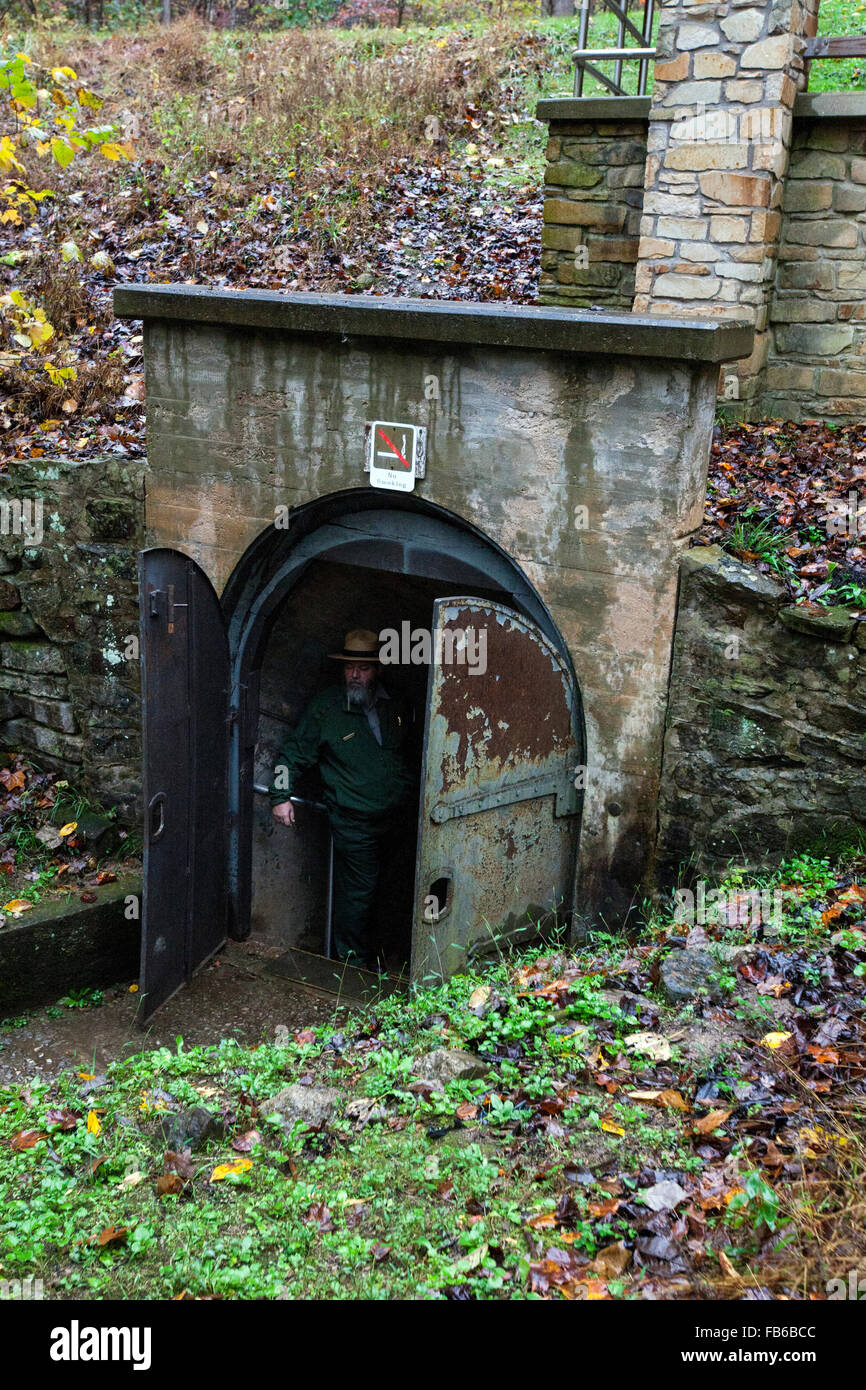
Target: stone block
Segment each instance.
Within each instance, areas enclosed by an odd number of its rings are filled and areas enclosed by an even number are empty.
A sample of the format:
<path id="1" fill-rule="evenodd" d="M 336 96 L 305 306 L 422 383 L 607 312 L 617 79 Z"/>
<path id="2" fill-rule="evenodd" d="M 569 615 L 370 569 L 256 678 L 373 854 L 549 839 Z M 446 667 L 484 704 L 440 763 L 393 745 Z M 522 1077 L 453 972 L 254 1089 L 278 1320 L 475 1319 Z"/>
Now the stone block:
<path id="1" fill-rule="evenodd" d="M 831 290 L 835 288 L 835 273 L 833 265 L 823 262 L 806 264 L 788 263 L 780 264 L 777 274 L 778 288 L 782 290 L 796 289 Z M 866 289 L 866 274 L 862 288 Z"/>
<path id="2" fill-rule="evenodd" d="M 16 609 L 21 607 L 21 596 L 17 587 L 13 584 L 5 580 L 0 580 L 0 609 L 7 611 Z"/>
<path id="3" fill-rule="evenodd" d="M 60 649 L 48 643 L 37 643 L 26 641 L 10 641 L 0 644 L 0 664 L 4 669 L 31 672 L 36 675 L 51 674 L 65 674 L 65 666 Z"/>
<path id="4" fill-rule="evenodd" d="M 704 80 L 685 82 L 676 85 L 663 99 L 662 106 L 692 106 L 701 103 L 708 107 L 717 106 L 721 99 L 721 81 Z"/>
<path id="5" fill-rule="evenodd" d="M 764 208 L 769 207 L 771 184 L 769 178 L 764 178 L 730 172 L 708 171 L 699 174 L 699 185 L 704 196 L 729 206 Z"/>
<path id="6" fill-rule="evenodd" d="M 746 217 L 718 216 L 710 216 L 710 241 L 721 243 L 734 242 L 745 242 L 747 238 L 748 225 Z"/>
<path id="7" fill-rule="evenodd" d="M 677 217 L 659 216 L 657 223 L 657 232 L 660 237 L 665 238 L 696 240 L 705 238 L 708 230 L 708 219 L 695 217 Z"/>
<path id="8" fill-rule="evenodd" d="M 671 256 L 674 251 L 675 245 L 674 241 L 650 236 L 642 236 L 639 242 L 638 255 L 640 260 L 646 260 Z"/>
<path id="9" fill-rule="evenodd" d="M 665 159 L 665 168 L 691 171 L 743 169 L 747 167 L 749 160 L 749 147 L 742 143 L 718 144 L 710 142 L 696 142 L 669 147 Z"/>
<path id="10" fill-rule="evenodd" d="M 839 212 L 850 213 L 857 213 L 866 211 L 866 189 L 853 187 L 849 185 L 836 185 L 832 191 L 834 209 Z"/>
<path id="11" fill-rule="evenodd" d="M 841 325 L 827 326 L 789 325 L 778 327 L 775 332 L 777 351 L 781 353 L 808 356 L 835 356 L 851 345 L 854 335 L 853 328 Z"/>
<path id="12" fill-rule="evenodd" d="M 71 734 L 77 732 L 77 722 L 72 704 L 68 701 L 39 699 L 28 693 L 19 693 L 14 695 L 10 694 L 4 696 L 11 706 L 8 717 L 15 716 L 22 716 L 48 728 Z"/>
<path id="13" fill-rule="evenodd" d="M 786 224 L 785 235 L 788 242 L 797 245 L 808 245 L 828 247 L 853 248 L 858 245 L 858 234 L 856 225 L 840 219 L 834 220 L 827 219 L 805 222 L 791 221 Z"/>
<path id="14" fill-rule="evenodd" d="M 733 77 L 737 72 L 737 65 L 735 60 L 728 55 L 720 52 L 697 52 L 694 57 L 693 75 L 696 79 Z"/>
<path id="15" fill-rule="evenodd" d="M 569 187 L 591 188 L 598 184 L 603 178 L 602 170 L 598 166 L 582 165 L 575 161 L 571 160 L 548 165 L 545 172 L 545 184 L 550 185 Z"/>
<path id="16" fill-rule="evenodd" d="M 766 385 L 769 390 L 783 390 L 787 391 L 796 390 L 813 391 L 815 387 L 816 370 L 809 367 L 786 363 L 782 365 L 772 365 L 768 367 L 766 377 Z"/>
<path id="17" fill-rule="evenodd" d="M 851 160 L 850 171 L 850 176 L 853 181 L 857 183 L 866 183 L 866 159 L 855 158 Z"/>
<path id="18" fill-rule="evenodd" d="M 838 307 L 835 303 L 816 299 L 812 297 L 778 297 L 774 299 L 771 316 L 774 323 L 830 323 L 836 321 Z"/>
<path id="19" fill-rule="evenodd" d="M 718 255 L 717 248 L 708 241 L 681 241 L 679 248 L 679 255 L 685 259 L 696 263 L 715 264 Z"/>
<path id="20" fill-rule="evenodd" d="M 654 74 L 656 82 L 679 82 L 689 76 L 690 56 L 688 52 L 681 52 L 676 58 L 670 61 L 655 64 Z"/>
<path id="21" fill-rule="evenodd" d="M 87 503 L 86 510 L 92 539 L 99 541 L 111 541 L 132 540 L 136 535 L 139 524 L 139 510 L 134 500 L 126 498 L 94 498 Z"/>
<path id="22" fill-rule="evenodd" d="M 840 267 L 838 273 L 838 289 L 848 291 L 861 291 L 866 292 L 866 269 L 858 267 L 854 269 L 848 269 Z"/>
<path id="23" fill-rule="evenodd" d="M 580 202 L 563 199 L 546 199 L 544 203 L 544 223 L 550 225 L 575 225 L 613 232 L 621 230 L 626 216 L 626 209 L 611 203 Z"/>
<path id="24" fill-rule="evenodd" d="M 866 397 L 866 371 L 862 371 L 838 369 L 821 370 L 817 376 L 817 391 L 823 395 L 844 395 L 856 397 Z"/>
<path id="25" fill-rule="evenodd" d="M 794 152 L 791 157 L 789 167 L 789 178 L 797 180 L 802 179 L 828 179 L 841 182 L 845 177 L 845 161 L 840 157 L 823 152 L 811 151 L 805 155 L 799 152 Z"/>
<path id="26" fill-rule="evenodd" d="M 718 41 L 718 33 L 713 25 L 686 22 L 679 25 L 677 29 L 676 46 L 681 53 L 704 47 L 715 46 Z"/>
<path id="27" fill-rule="evenodd" d="M 541 233 L 541 242 L 542 248 L 553 250 L 568 251 L 574 251 L 578 245 L 583 244 L 583 229 L 578 227 L 543 226 Z"/>
<path id="28" fill-rule="evenodd" d="M 720 28 L 727 39 L 737 43 L 753 43 L 762 32 L 764 24 L 764 11 L 757 8 L 749 8 L 728 16 L 720 20 Z"/>
<path id="29" fill-rule="evenodd" d="M 3 736 L 7 747 L 32 750 L 58 761 L 79 764 L 83 758 L 83 740 L 79 737 L 65 734 L 24 719 L 16 718 L 6 723 Z"/>
<path id="30" fill-rule="evenodd" d="M 715 276 L 688 275 L 669 273 L 659 275 L 655 283 L 653 294 L 655 298 L 672 298 L 684 300 L 692 299 L 697 300 L 712 299 L 718 291 L 720 282 Z"/>
<path id="31" fill-rule="evenodd" d="M 43 635 L 40 628 L 29 613 L 20 609 L 9 611 L 0 611 L 0 638 L 30 638 Z"/>
<path id="32" fill-rule="evenodd" d="M 757 80 L 738 80 L 729 80 L 725 85 L 725 101 L 747 104 L 760 101 L 764 94 L 763 84 Z"/>
<path id="33" fill-rule="evenodd" d="M 762 71 L 768 69 L 784 69 L 790 61 L 793 51 L 793 40 L 790 34 L 782 34 L 763 39 L 747 46 L 740 57 L 740 71 L 744 72 L 751 69 Z"/>
<path id="34" fill-rule="evenodd" d="M 630 263 L 635 263 L 638 258 L 638 250 L 639 242 L 637 238 L 605 238 L 589 235 L 588 240 L 590 261 Z"/>
<path id="35" fill-rule="evenodd" d="M 759 283 L 765 276 L 761 265 L 718 260 L 716 264 L 716 274 L 723 279 L 733 280 L 744 282 Z"/>
<path id="36" fill-rule="evenodd" d="M 834 193 L 833 186 L 830 182 L 802 182 L 794 179 L 786 181 L 783 206 L 786 213 L 825 211 L 832 206 Z"/>
<path id="37" fill-rule="evenodd" d="M 855 621 L 846 608 L 840 607 L 821 608 L 819 605 L 803 604 L 781 608 L 777 616 L 783 624 L 795 631 L 827 641 L 838 642 L 848 642 L 854 630 Z"/>

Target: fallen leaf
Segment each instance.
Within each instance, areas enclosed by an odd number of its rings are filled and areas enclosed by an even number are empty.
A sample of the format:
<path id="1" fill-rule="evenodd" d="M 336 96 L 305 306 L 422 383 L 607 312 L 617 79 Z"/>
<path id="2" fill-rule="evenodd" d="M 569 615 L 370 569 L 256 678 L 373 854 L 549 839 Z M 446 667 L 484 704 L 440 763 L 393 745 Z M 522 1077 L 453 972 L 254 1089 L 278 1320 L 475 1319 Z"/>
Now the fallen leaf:
<path id="1" fill-rule="evenodd" d="M 184 1181 L 177 1173 L 171 1172 L 161 1174 L 157 1179 L 156 1192 L 157 1197 L 163 1197 L 169 1195 L 181 1195 L 184 1189 Z"/>
<path id="2" fill-rule="evenodd" d="M 112 1225 L 106 1228 L 97 1235 L 90 1238 L 90 1243 L 101 1246 L 125 1243 L 129 1234 L 129 1227 L 117 1227 Z"/>
<path id="3" fill-rule="evenodd" d="M 648 1056 L 656 1062 L 667 1062 L 671 1056 L 671 1049 L 670 1044 L 665 1036 L 651 1032 L 643 1031 L 630 1034 L 624 1038 L 624 1044 L 629 1051 L 637 1051 Z"/>
<path id="4" fill-rule="evenodd" d="M 14 917 L 20 917 L 26 911 L 32 909 L 33 903 L 27 901 L 22 899 L 13 899 L 3 906 L 2 911 L 9 914 Z"/>
<path id="5" fill-rule="evenodd" d="M 47 1137 L 45 1133 L 35 1130 L 19 1131 L 10 1141 L 10 1145 L 12 1149 L 20 1152 L 34 1147 L 39 1141 Z"/>
<path id="6" fill-rule="evenodd" d="M 625 1245 L 623 1241 L 619 1241 L 598 1251 L 587 1268 L 605 1281 L 616 1278 L 623 1274 L 631 1261 L 632 1255 Z"/>
<path id="7" fill-rule="evenodd" d="M 210 1181 L 220 1181 L 230 1176 L 241 1175 L 252 1168 L 252 1161 L 245 1158 L 241 1158 L 230 1163 L 219 1164 L 213 1171 L 211 1175 Z"/>
<path id="8" fill-rule="evenodd" d="M 741 1276 L 739 1274 L 725 1251 L 722 1250 L 718 1252 L 719 1263 L 726 1276 L 740 1281 Z"/>
<path id="9" fill-rule="evenodd" d="M 694 1132 L 705 1136 L 710 1134 L 729 1119 L 733 1111 L 717 1109 L 711 1111 L 697 1122 L 694 1127 Z"/>
<path id="10" fill-rule="evenodd" d="M 643 1190 L 640 1194 L 645 1204 L 654 1212 L 673 1210 L 689 1195 L 676 1181 L 667 1180 L 655 1184 L 651 1187 Z"/>
<path id="11" fill-rule="evenodd" d="M 763 1036 L 760 1041 L 762 1045 L 771 1049 L 775 1050 L 779 1048 L 793 1036 L 791 1032 L 778 1031 L 780 1032 L 770 1032 Z"/>

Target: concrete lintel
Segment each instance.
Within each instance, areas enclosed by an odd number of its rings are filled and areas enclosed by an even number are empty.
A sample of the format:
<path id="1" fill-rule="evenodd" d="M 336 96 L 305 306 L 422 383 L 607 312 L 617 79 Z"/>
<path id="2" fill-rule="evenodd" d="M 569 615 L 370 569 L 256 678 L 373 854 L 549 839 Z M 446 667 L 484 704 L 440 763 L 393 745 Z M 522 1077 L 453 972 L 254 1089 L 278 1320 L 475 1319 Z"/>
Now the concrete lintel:
<path id="1" fill-rule="evenodd" d="M 866 91 L 810 92 L 800 93 L 795 97 L 794 118 L 823 119 L 858 119 L 866 120 Z"/>
<path id="2" fill-rule="evenodd" d="M 536 118 L 541 121 L 561 120 L 566 121 L 591 120 L 595 121 L 648 120 L 651 100 L 650 96 L 625 97 L 610 96 L 581 98 L 568 97 L 541 99 L 536 106 Z"/>
<path id="3" fill-rule="evenodd" d="M 608 313 L 541 306 L 485 304 L 386 297 L 304 293 L 286 294 L 261 290 L 227 290 L 185 285 L 119 285 L 114 290 L 114 312 L 119 317 L 221 325 L 317 335 L 350 336 L 562 352 L 578 355 L 606 355 L 700 361 L 714 363 L 743 358 L 752 351 L 753 330 L 751 325 L 695 319 Z"/>

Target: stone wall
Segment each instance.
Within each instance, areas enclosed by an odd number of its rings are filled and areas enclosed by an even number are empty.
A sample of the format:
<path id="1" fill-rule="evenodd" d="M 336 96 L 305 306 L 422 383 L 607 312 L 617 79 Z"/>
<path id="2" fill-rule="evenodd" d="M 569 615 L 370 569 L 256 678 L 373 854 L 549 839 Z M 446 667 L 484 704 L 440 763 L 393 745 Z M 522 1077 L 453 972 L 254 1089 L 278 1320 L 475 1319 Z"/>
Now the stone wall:
<path id="1" fill-rule="evenodd" d="M 737 365 L 739 399 L 756 397 L 769 348 L 768 319 L 780 225 L 780 207 L 790 145 L 794 101 L 798 88 L 805 88 L 804 36 L 816 33 L 817 0 L 759 0 L 745 6 L 740 0 L 670 0 L 661 6 L 649 123 L 645 190 L 634 311 L 743 320 L 755 326 L 755 346 L 750 358 Z"/>
<path id="2" fill-rule="evenodd" d="M 786 606 L 783 590 L 770 579 L 715 547 L 696 547 L 683 556 L 661 786 L 658 853 L 662 881 L 669 884 L 724 870 L 730 861 L 773 860 L 793 850 L 820 845 L 822 835 L 842 837 L 866 825 L 866 621 L 857 622 L 844 610 Z"/>
<path id="3" fill-rule="evenodd" d="M 763 409 L 769 414 L 793 418 L 816 416 L 858 421 L 866 415 L 866 151 L 866 101 L 857 93 L 853 99 L 805 98 L 795 127 L 783 208 L 782 236 L 771 315 L 773 338 L 763 394 Z M 821 110 L 833 110 L 833 118 L 821 118 Z"/>
<path id="4" fill-rule="evenodd" d="M 784 183 L 778 185 L 779 210 L 765 209 L 767 217 L 732 200 L 686 225 L 680 193 L 654 194 L 653 226 L 668 257 L 653 269 L 674 293 L 667 310 L 686 316 L 740 317 L 750 294 L 757 305 L 758 347 L 738 373 L 726 367 L 719 389 L 731 402 L 730 413 L 753 418 L 774 415 L 797 420 L 816 416 L 844 422 L 859 422 L 866 413 L 866 305 L 866 93 L 802 94 L 795 99 L 792 149 Z M 546 99 L 537 110 L 551 128 L 551 166 L 559 183 L 548 182 L 539 298 L 542 303 L 581 307 L 622 303 L 636 267 L 621 262 L 623 241 L 565 223 L 571 208 L 593 208 L 580 180 L 596 175 L 585 154 L 592 142 L 562 135 L 566 130 L 603 129 L 611 147 L 638 146 L 647 138 L 650 98 Z M 632 182 L 618 186 L 600 183 L 597 204 L 611 225 L 633 226 L 645 196 Z M 707 170 L 696 175 L 708 197 L 711 189 L 731 200 L 753 193 L 752 174 Z M 586 236 L 590 246 L 588 271 L 575 265 L 574 250 Z M 634 308 L 641 313 L 649 304 L 638 264 Z M 778 258 L 767 258 L 761 238 L 779 230 Z M 689 158 L 712 157 L 712 142 L 695 146 Z M 610 174 L 634 176 L 634 165 L 611 167 Z M 706 298 L 686 294 L 690 286 L 706 290 Z M 577 120 L 582 110 L 593 112 L 593 122 Z M 601 122 L 598 112 L 608 106 L 609 118 Z"/>
<path id="5" fill-rule="evenodd" d="M 41 766 L 63 769 L 69 780 L 130 815 L 140 794 L 139 675 L 137 658 L 127 659 L 127 637 L 138 634 L 137 553 L 143 543 L 143 465 L 109 457 L 79 462 L 62 458 L 13 462 L 0 483 L 0 748 L 23 752 Z"/>
<path id="6" fill-rule="evenodd" d="M 539 301 L 585 307 L 597 304 L 612 309 L 630 310 L 633 302 L 646 154 L 646 121 L 589 119 L 594 104 L 604 116 L 605 101 L 582 103 L 588 118 L 574 121 L 551 121 L 548 142 Z M 626 103 L 618 105 L 623 118 Z M 638 114 L 643 103 L 635 103 Z"/>

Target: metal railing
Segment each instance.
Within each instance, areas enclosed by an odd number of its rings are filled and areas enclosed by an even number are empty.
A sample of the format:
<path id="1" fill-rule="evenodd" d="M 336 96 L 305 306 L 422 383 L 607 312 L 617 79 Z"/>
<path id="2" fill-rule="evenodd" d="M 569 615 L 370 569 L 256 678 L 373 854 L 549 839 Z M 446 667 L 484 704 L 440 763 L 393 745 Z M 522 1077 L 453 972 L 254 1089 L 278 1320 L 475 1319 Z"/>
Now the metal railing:
<path id="1" fill-rule="evenodd" d="M 842 59 L 852 57 L 866 57 L 866 34 L 853 36 L 840 37 L 818 36 L 806 40 L 804 55 L 807 89 L 812 60 L 821 59 Z"/>
<path id="2" fill-rule="evenodd" d="M 655 55 L 655 48 L 652 44 L 652 31 L 654 16 L 655 0 L 645 0 L 642 29 L 638 29 L 628 17 L 625 7 L 627 0 L 621 4 L 614 0 L 601 0 L 604 7 L 613 13 L 618 20 L 617 47 L 609 49 L 587 49 L 586 44 L 590 13 L 588 4 L 582 4 L 578 38 L 580 47 L 573 54 L 575 64 L 574 97 L 582 97 L 584 77 L 587 72 L 615 95 L 627 95 L 622 85 L 623 60 L 639 60 L 638 85 L 637 95 L 646 95 L 650 64 Z M 613 79 L 600 71 L 594 64 L 602 61 L 615 63 Z M 637 40 L 639 47 L 627 47 L 626 42 L 627 36 Z"/>

